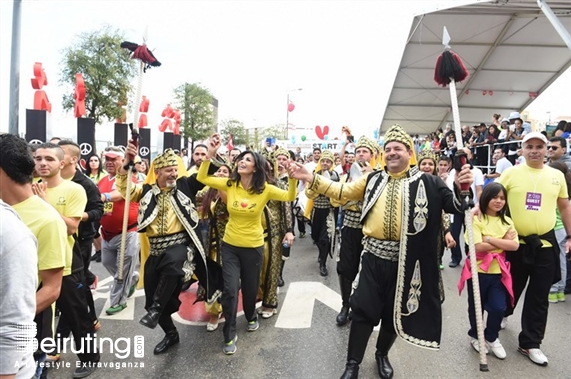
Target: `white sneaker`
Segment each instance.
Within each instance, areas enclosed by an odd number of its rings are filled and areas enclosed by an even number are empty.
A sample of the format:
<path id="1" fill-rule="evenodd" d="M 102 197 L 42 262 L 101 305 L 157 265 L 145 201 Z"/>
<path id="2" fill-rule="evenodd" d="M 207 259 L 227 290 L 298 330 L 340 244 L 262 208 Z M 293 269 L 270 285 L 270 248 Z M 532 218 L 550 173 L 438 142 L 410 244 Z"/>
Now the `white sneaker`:
<path id="1" fill-rule="evenodd" d="M 506 328 L 507 326 L 508 321 L 508 317 L 504 317 L 501 322 L 500 327 L 502 330 Z"/>
<path id="2" fill-rule="evenodd" d="M 496 340 L 492 342 L 486 341 L 486 346 L 488 350 L 491 350 L 494 355 L 499 359 L 505 359 L 507 355 L 505 350 L 501 344 L 499 339 L 496 339 Z"/>
<path id="3" fill-rule="evenodd" d="M 478 352 L 480 352 L 479 346 L 479 342 L 478 339 L 471 337 L 470 338 L 470 342 L 473 348 Z M 485 354 L 489 354 L 489 352 L 487 346 L 485 346 Z"/>
<path id="4" fill-rule="evenodd" d="M 537 365 L 546 366 L 548 365 L 548 360 L 547 358 L 539 348 L 525 349 L 518 347 L 518 351 L 522 354 L 529 357 L 530 360 Z"/>

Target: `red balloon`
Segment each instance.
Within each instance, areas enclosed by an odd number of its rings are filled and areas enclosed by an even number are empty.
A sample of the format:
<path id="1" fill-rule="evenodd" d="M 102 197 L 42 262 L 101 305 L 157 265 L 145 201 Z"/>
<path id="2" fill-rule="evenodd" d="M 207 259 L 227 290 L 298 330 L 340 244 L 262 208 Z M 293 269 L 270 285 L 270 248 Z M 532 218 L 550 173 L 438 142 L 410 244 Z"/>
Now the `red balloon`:
<path id="1" fill-rule="evenodd" d="M 294 104 L 290 102 L 288 105 L 288 111 L 291 112 L 295 109 L 295 105 Z"/>

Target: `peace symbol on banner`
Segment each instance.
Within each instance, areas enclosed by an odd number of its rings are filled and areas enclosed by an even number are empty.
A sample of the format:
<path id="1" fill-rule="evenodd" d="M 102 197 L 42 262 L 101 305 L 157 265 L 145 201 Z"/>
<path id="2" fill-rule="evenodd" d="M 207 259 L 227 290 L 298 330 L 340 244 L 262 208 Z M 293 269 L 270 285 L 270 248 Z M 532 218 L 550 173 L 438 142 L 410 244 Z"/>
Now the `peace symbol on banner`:
<path id="1" fill-rule="evenodd" d="M 148 147 L 144 146 L 140 148 L 139 152 L 142 157 L 144 157 L 148 156 L 150 152 Z"/>
<path id="2" fill-rule="evenodd" d="M 80 144 L 80 151 L 81 155 L 85 155 L 83 156 L 89 155 L 92 151 L 92 146 L 88 143 L 84 143 Z"/>
<path id="3" fill-rule="evenodd" d="M 28 142 L 33 145 L 38 145 L 44 143 L 41 140 L 37 139 L 33 139 Z"/>

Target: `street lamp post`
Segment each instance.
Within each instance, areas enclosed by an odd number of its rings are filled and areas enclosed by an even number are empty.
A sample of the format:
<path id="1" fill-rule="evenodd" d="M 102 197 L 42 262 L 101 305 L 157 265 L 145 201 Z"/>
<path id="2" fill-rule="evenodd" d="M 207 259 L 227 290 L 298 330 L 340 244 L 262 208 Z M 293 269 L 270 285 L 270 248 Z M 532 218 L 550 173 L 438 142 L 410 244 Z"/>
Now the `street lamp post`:
<path id="1" fill-rule="evenodd" d="M 295 89 L 288 91 L 287 95 L 286 114 L 286 137 L 289 142 L 289 116 L 290 110 L 289 112 L 290 97 L 290 93 L 303 90 L 303 88 L 297 88 L 299 89 Z"/>

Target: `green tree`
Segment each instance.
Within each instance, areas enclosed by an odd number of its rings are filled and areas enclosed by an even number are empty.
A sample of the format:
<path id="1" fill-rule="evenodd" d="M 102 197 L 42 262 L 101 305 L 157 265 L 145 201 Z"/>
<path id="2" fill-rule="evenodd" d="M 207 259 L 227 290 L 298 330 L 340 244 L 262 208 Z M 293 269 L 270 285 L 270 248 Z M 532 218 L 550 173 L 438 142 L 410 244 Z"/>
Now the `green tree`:
<path id="1" fill-rule="evenodd" d="M 221 125 L 220 134 L 222 135 L 224 143 L 227 143 L 229 134 L 233 135 L 232 136 L 234 146 L 235 145 L 246 145 L 248 141 L 247 140 L 247 134 L 243 122 L 233 119 L 221 121 Z"/>
<path id="2" fill-rule="evenodd" d="M 287 130 L 286 130 L 284 125 L 282 124 L 278 124 L 271 126 L 263 128 L 263 129 L 262 133 L 263 137 L 273 137 L 277 139 L 282 140 L 287 139 Z"/>
<path id="3" fill-rule="evenodd" d="M 121 117 L 124 112 L 123 106 L 127 104 L 127 100 L 132 89 L 131 82 L 136 73 L 136 64 L 129 56 L 129 52 L 121 48 L 120 44 L 123 40 L 123 35 L 119 30 L 113 29 L 109 26 L 105 26 L 99 30 L 79 34 L 77 40 L 70 46 L 63 50 L 63 58 L 61 62 L 60 82 L 71 89 L 63 97 L 63 108 L 68 111 L 73 110 L 75 105 L 74 92 L 76 81 L 75 74 L 81 73 L 84 79 L 86 91 L 85 105 L 86 109 L 86 116 L 95 120 L 96 124 L 100 124 L 104 119 L 113 120 Z"/>
<path id="4" fill-rule="evenodd" d="M 195 141 L 203 140 L 209 137 L 215 128 L 215 122 L 214 109 L 212 105 L 213 96 L 208 89 L 204 88 L 199 84 L 193 83 L 194 84 L 185 83 L 174 89 L 175 106 L 181 111 L 181 133 L 185 139 L 191 138 L 191 150 L 194 146 Z"/>

